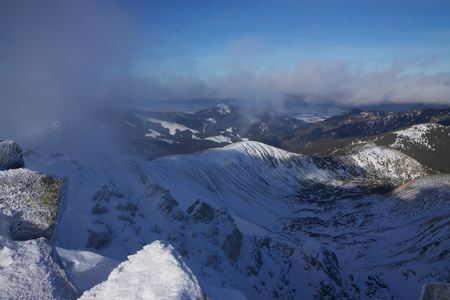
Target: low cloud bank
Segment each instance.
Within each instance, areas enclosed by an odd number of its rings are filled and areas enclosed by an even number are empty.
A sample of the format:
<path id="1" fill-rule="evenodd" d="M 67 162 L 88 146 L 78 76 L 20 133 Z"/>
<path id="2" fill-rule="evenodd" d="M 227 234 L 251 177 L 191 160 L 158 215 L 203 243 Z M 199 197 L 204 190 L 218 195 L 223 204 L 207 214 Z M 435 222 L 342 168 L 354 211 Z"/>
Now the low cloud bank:
<path id="1" fill-rule="evenodd" d="M 394 63 L 389 67 L 382 70 L 356 74 L 351 71 L 350 63 L 343 61 L 306 61 L 289 68 L 271 68 L 259 74 L 248 71 L 238 71 L 227 75 L 211 76 L 207 79 L 169 74 L 162 77 L 154 77 L 134 79 L 127 83 L 130 92 L 127 96 L 144 99 L 154 99 L 227 98 L 242 99 L 269 102 L 281 102 L 287 99 L 296 99 L 304 103 L 317 104 L 324 104 L 331 103 L 340 105 L 353 106 L 385 104 L 427 103 L 431 105 L 450 105 L 450 73 L 443 73 L 432 75 L 420 74 L 404 75 L 404 69 Z M 121 94 L 120 89 L 114 93 Z"/>

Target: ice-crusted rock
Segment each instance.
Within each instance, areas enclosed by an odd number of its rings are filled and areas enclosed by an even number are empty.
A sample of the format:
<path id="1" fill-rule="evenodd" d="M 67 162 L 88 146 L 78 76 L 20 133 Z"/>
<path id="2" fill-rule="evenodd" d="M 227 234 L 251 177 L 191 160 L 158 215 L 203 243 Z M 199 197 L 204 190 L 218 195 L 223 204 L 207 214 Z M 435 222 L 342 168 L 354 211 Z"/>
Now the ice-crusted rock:
<path id="1" fill-rule="evenodd" d="M 144 246 L 144 248 L 134 255 L 129 256 L 127 261 L 123 262 L 112 272 L 106 281 L 85 292 L 80 299 L 190 299 L 208 299 L 199 284 L 195 276 L 183 260 L 179 253 L 170 245 L 162 241 L 156 241 L 151 244 Z"/>
<path id="2" fill-rule="evenodd" d="M 11 237 L 16 240 L 24 240 L 42 237 L 50 238 L 53 232 L 57 219 L 58 211 L 60 207 L 60 197 L 63 186 L 63 180 L 26 169 L 14 169 L 0 172 L 0 212 L 11 219 L 10 230 Z"/>
<path id="3" fill-rule="evenodd" d="M 233 219 L 229 213 L 226 207 L 221 208 L 217 210 L 208 204 L 198 199 L 192 206 L 187 209 L 194 223 L 202 223 L 207 225 L 203 230 L 203 235 L 207 238 L 214 244 L 219 245 L 226 257 L 232 261 L 236 262 L 240 256 L 243 236 L 242 232 L 237 227 Z"/>
<path id="4" fill-rule="evenodd" d="M 426 300 L 445 299 L 450 299 L 450 284 L 448 283 L 431 283 L 429 284 L 425 284 L 422 291 L 421 300 Z"/>
<path id="5" fill-rule="evenodd" d="M 24 167 L 23 157 L 23 153 L 21 148 L 16 142 L 8 140 L 3 140 L 5 141 L 0 141 L 0 171 L 11 169 L 20 168 Z"/>

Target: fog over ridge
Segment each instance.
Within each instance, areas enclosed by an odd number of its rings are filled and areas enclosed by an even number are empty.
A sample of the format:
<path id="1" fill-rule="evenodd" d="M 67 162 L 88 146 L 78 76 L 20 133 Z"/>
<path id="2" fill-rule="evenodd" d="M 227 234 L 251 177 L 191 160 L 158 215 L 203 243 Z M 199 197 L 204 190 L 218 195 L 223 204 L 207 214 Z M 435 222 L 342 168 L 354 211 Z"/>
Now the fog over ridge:
<path id="1" fill-rule="evenodd" d="M 86 117 L 90 112 L 90 105 L 99 103 L 126 106 L 128 101 L 139 98 L 144 107 L 147 101 L 160 101 L 174 99 L 244 99 L 258 104 L 262 102 L 276 105 L 288 99 L 308 104 L 337 104 L 358 106 L 382 104 L 419 103 L 450 105 L 450 72 L 442 72 L 430 75 L 424 72 L 406 73 L 407 68 L 423 65 L 430 57 L 414 58 L 408 63 L 400 59 L 381 69 L 356 72 L 352 69 L 354 63 L 347 60 L 329 60 L 307 59 L 287 66 L 274 63 L 257 70 L 242 63 L 251 58 L 253 48 L 264 53 L 264 44 L 252 48 L 252 40 L 246 41 L 244 52 L 240 43 L 235 43 L 236 51 L 230 51 L 229 57 L 223 57 L 223 65 L 232 64 L 231 68 L 200 75 L 195 71 L 179 72 L 176 64 L 166 70 L 137 74 L 134 66 L 139 65 L 139 58 L 136 54 L 149 52 L 160 43 L 164 43 L 164 32 L 154 28 L 139 28 L 144 17 L 137 9 L 124 9 L 123 4 L 115 1 L 58 1 L 54 0 L 34 1 L 17 1 L 5 0 L 0 3 L 0 102 L 2 106 L 0 113 L 0 138 L 12 137 L 16 134 L 50 124 L 55 120 L 66 119 L 75 122 Z M 174 58 L 178 65 L 190 61 Z"/>

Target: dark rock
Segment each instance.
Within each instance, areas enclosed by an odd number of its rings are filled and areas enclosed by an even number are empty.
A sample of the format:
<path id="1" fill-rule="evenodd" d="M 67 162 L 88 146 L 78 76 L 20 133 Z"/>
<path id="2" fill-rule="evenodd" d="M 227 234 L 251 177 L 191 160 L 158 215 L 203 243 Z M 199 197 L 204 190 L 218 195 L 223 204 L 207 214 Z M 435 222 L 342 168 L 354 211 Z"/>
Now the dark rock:
<path id="1" fill-rule="evenodd" d="M 103 248 L 108 245 L 111 239 L 111 237 L 110 233 L 106 231 L 98 232 L 90 230 L 89 229 L 89 233 L 88 242 L 86 246 L 88 248 L 100 249 Z"/>
<path id="2" fill-rule="evenodd" d="M 339 263 L 337 257 L 335 253 L 329 250 L 324 246 L 317 242 L 309 241 L 303 245 L 302 253 L 303 251 L 303 258 L 308 265 L 307 267 L 308 271 L 312 266 L 318 271 L 322 271 L 339 286 L 343 285 L 342 284 L 342 276 L 341 276 Z"/>
<path id="3" fill-rule="evenodd" d="M 170 191 L 164 189 L 158 184 L 153 185 L 148 185 L 149 190 L 150 192 L 148 196 L 151 198 L 155 198 L 159 200 L 157 205 L 157 209 L 165 213 L 166 214 L 171 215 L 174 220 L 181 221 L 186 219 L 183 211 L 179 207 L 179 203 L 171 196 Z"/>
<path id="4" fill-rule="evenodd" d="M 99 205 L 101 204 L 96 204 L 92 209 L 92 214 L 95 214 L 100 215 L 104 214 L 108 212 L 108 208 L 104 206 Z"/>
<path id="5" fill-rule="evenodd" d="M 207 223 L 211 222 L 214 218 L 215 213 L 214 212 L 214 208 L 200 200 L 196 200 L 196 201 L 192 206 L 188 208 L 187 212 L 192 215 L 193 220 L 197 223 L 198 222 Z"/>
<path id="6" fill-rule="evenodd" d="M 243 235 L 239 230 L 240 229 L 235 228 L 232 232 L 226 235 L 226 238 L 222 245 L 222 249 L 225 253 L 228 258 L 235 262 L 238 260 L 241 250 L 242 241 Z"/>
<path id="7" fill-rule="evenodd" d="M 11 169 L 21 168 L 24 167 L 23 157 L 23 153 L 21 148 L 16 142 L 8 140 L 0 141 L 0 171 Z"/>
<path id="8" fill-rule="evenodd" d="M 111 186 L 108 186 L 104 185 L 101 190 L 99 190 L 93 195 L 92 200 L 95 201 L 104 201 L 108 202 L 110 201 L 110 197 L 122 198 L 125 196 L 115 188 Z"/>

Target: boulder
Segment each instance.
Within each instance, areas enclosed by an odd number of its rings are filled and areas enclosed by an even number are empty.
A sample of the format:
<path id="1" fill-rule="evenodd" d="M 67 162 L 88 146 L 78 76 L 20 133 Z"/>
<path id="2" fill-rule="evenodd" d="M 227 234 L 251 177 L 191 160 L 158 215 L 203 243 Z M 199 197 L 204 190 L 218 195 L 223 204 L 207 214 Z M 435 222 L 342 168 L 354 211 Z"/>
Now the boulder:
<path id="1" fill-rule="evenodd" d="M 11 169 L 20 168 L 24 167 L 23 157 L 23 153 L 21 148 L 16 142 L 8 140 L 3 140 L 5 141 L 0 141 L 0 171 Z"/>
<path id="2" fill-rule="evenodd" d="M 43 237 L 50 239 L 57 221 L 57 217 L 60 206 L 61 193 L 63 186 L 63 180 L 51 176 L 26 169 L 14 169 L 0 172 L 0 213 L 10 219 L 10 235 L 15 240 L 25 240 Z"/>
<path id="3" fill-rule="evenodd" d="M 421 300 L 446 299 L 450 299 L 450 284 L 448 283 L 429 283 L 424 285 L 422 291 Z"/>

